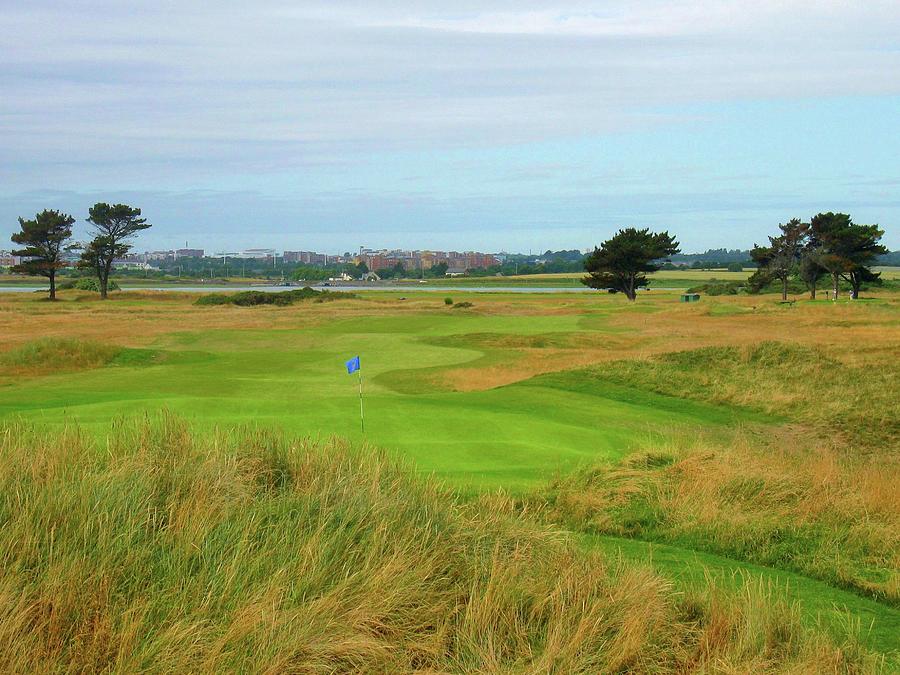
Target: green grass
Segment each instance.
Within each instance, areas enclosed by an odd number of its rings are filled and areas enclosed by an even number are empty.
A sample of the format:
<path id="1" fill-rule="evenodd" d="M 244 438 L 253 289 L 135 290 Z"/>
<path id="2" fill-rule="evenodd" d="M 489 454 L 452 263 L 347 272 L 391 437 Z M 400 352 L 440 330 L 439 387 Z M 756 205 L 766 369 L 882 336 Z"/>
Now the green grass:
<path id="1" fill-rule="evenodd" d="M 619 388 L 598 402 L 598 392 L 531 382 L 480 392 L 445 392 L 423 383 L 416 373 L 477 361 L 491 353 L 490 347 L 475 348 L 460 337 L 479 331 L 497 335 L 540 336 L 546 331 L 578 330 L 578 317 L 528 317 L 464 315 L 454 311 L 432 316 L 339 319 L 305 330 L 188 332 L 162 338 L 149 351 L 129 353 L 116 360 L 117 367 L 8 383 L 1 391 L 0 414 L 58 424 L 73 420 L 100 429 L 116 416 L 168 408 L 208 428 L 244 422 L 285 429 L 294 433 L 360 437 L 357 382 L 344 371 L 343 361 L 360 352 L 363 364 L 367 440 L 412 458 L 421 472 L 432 472 L 464 488 L 519 490 L 540 484 L 553 475 L 594 459 L 621 457 L 637 440 L 664 436 L 673 428 L 730 424 L 736 417 L 715 406 Z M 409 382 L 406 390 L 396 384 L 404 372 Z"/>
<path id="2" fill-rule="evenodd" d="M 855 446 L 886 447 L 900 435 L 900 417 L 896 413 L 895 383 L 900 379 L 900 362 L 896 361 L 874 368 L 866 364 L 855 366 L 843 364 L 821 349 L 798 344 L 764 341 L 751 347 L 710 347 L 671 353 L 646 360 L 625 360 L 566 376 L 594 384 L 584 386 L 603 387 L 603 383 L 624 384 L 664 394 L 732 407 L 737 406 L 761 411 L 771 415 L 789 414 L 792 418 L 815 424 L 817 428 L 840 434 Z M 730 312 L 714 311 L 713 315 L 727 317 Z"/>

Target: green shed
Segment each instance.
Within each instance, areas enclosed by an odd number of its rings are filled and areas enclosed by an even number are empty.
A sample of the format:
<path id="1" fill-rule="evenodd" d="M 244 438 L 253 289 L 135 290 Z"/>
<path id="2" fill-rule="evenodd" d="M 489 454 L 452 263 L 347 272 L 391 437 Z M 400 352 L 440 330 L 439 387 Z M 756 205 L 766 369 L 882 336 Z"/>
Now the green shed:
<path id="1" fill-rule="evenodd" d="M 700 297 L 700 293 L 685 293 L 680 296 L 680 302 L 695 302 L 699 301 Z"/>

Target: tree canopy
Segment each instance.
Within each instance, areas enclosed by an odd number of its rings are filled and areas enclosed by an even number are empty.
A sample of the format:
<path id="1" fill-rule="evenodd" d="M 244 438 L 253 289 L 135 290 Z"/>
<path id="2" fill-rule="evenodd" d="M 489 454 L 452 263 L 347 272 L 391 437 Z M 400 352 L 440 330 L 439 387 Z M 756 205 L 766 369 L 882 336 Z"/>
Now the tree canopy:
<path id="1" fill-rule="evenodd" d="M 857 299 L 862 283 L 880 283 L 880 274 L 871 270 L 872 265 L 877 264 L 878 257 L 886 253 L 888 249 L 879 243 L 884 231 L 876 225 L 855 224 L 848 214 L 828 212 L 818 214 L 811 219 L 810 230 L 818 245 L 818 264 L 829 272 L 832 278 L 834 298 L 837 297 L 841 277 L 851 284 L 851 297 Z"/>
<path id="2" fill-rule="evenodd" d="M 107 298 L 109 277 L 114 260 L 125 256 L 131 249 L 130 241 L 139 232 L 152 226 L 141 215 L 141 209 L 122 204 L 111 205 L 106 203 L 98 203 L 89 209 L 88 221 L 94 225 L 94 238 L 83 251 L 79 266 L 94 270 L 99 279 L 101 299 Z"/>
<path id="3" fill-rule="evenodd" d="M 788 282 L 791 276 L 797 272 L 798 266 L 808 233 L 809 225 L 804 223 L 799 218 L 794 218 L 784 224 L 780 224 L 781 235 L 769 238 L 769 246 L 754 246 L 750 253 L 751 259 L 758 264 L 759 268 L 752 283 L 756 285 L 764 285 L 769 279 L 778 279 L 782 285 L 782 300 L 787 300 Z"/>
<path id="4" fill-rule="evenodd" d="M 584 266 L 588 274 L 581 282 L 592 288 L 605 289 L 612 293 L 623 292 L 630 301 L 635 301 L 637 288 L 649 284 L 645 274 L 659 270 L 661 266 L 657 262 L 663 260 L 679 251 L 679 243 L 667 232 L 653 233 L 646 229 L 627 228 L 621 230 L 586 257 Z"/>
<path id="5" fill-rule="evenodd" d="M 63 253 L 71 248 L 67 243 L 72 235 L 72 226 L 76 219 L 70 215 L 54 210 L 43 210 L 31 220 L 18 218 L 20 230 L 11 236 L 11 241 L 24 247 L 12 253 L 25 259 L 20 264 L 13 267 L 15 272 L 45 276 L 49 278 L 49 300 L 56 300 L 56 275 L 59 269 L 64 267 Z"/>

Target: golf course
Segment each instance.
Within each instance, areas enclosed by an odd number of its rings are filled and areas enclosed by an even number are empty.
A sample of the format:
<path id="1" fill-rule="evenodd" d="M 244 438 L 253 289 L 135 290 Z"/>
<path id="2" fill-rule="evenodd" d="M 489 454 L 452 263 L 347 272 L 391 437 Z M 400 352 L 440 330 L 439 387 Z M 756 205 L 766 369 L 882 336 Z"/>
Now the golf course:
<path id="1" fill-rule="evenodd" d="M 428 509 L 421 531 L 411 514 L 398 541 L 430 540 L 435 527 L 477 532 L 487 547 L 556 547 L 532 567 L 555 579 L 554 556 L 575 556 L 574 568 L 610 574 L 614 588 L 637 575 L 666 598 L 655 621 L 692 629 L 663 638 L 657 647 L 674 659 L 672 644 L 704 644 L 709 654 L 684 646 L 685 664 L 707 659 L 743 670 L 831 665 L 840 672 L 883 672 L 900 665 L 900 517 L 897 471 L 900 293 L 873 290 L 860 300 L 779 302 L 775 295 L 704 297 L 697 303 L 680 303 L 678 291 L 644 291 L 634 303 L 608 293 L 467 293 L 463 285 L 449 297 L 424 291 L 339 293 L 286 305 L 204 304 L 201 294 L 126 290 L 101 303 L 92 292 L 64 291 L 53 305 L 30 293 L 0 294 L 0 479 L 5 488 L 1 513 L 8 564 L 15 569 L 0 594 L 26 583 L 38 598 L 50 581 L 32 575 L 46 517 L 54 523 L 56 571 L 76 587 L 113 559 L 90 562 L 86 541 L 95 535 L 112 547 L 115 532 L 88 534 L 90 514 L 100 508 L 110 529 L 140 519 L 143 480 L 162 481 L 187 504 L 209 499 L 222 504 L 179 526 L 183 544 L 135 538 L 129 546 L 150 546 L 152 587 L 177 573 L 224 585 L 228 528 L 270 526 L 261 550 L 271 551 L 303 515 L 276 493 L 233 497 L 247 512 L 232 512 L 210 467 L 226 482 L 229 456 L 259 445 L 267 463 L 276 452 L 289 485 L 303 470 L 332 477 L 347 493 L 336 507 L 348 521 Z M 308 601 L 284 552 L 245 566 L 247 594 L 218 609 L 203 604 L 201 586 L 162 607 L 109 572 L 98 612 L 143 598 L 130 629 L 170 631 L 160 641 L 96 652 L 102 634 L 120 635 L 120 624 L 85 637 L 86 614 L 37 620 L 23 605 L 5 603 L 7 637 L 40 624 L 28 653 L 128 670 L 161 660 L 173 668 L 208 663 L 240 668 L 266 648 L 253 620 L 235 634 L 234 615 L 271 600 L 276 616 Z M 455 666 L 441 662 L 447 647 L 422 646 L 443 633 L 422 619 L 412 662 L 424 669 L 481 664 L 490 658 L 514 668 L 499 646 L 484 647 L 485 626 L 455 648 Z M 382 608 L 378 630 L 355 627 L 345 637 L 348 663 L 390 670 L 375 644 L 399 629 L 392 609 Z M 203 633 L 189 650 L 177 627 L 192 606 L 205 606 Z M 71 630 L 82 638 L 47 648 L 39 634 Z M 554 618 L 524 639 L 548 651 Z M 643 644 L 617 668 L 643 670 L 649 647 Z M 706 633 L 717 611 L 729 621 L 717 647 Z M 168 569 L 158 556 L 182 556 L 193 572 Z M 558 652 L 559 672 L 592 666 Z M 378 482 L 378 499 L 400 500 L 364 505 L 368 481 Z M 29 473 L 10 460 L 31 448 L 34 464 Z M 273 645 L 288 630 L 271 614 Z M 35 505 L 57 498 L 59 506 L 43 516 Z M 344 362 L 359 355 L 361 370 L 349 375 Z M 600 660 L 597 673 L 615 669 L 616 660 Z M 96 496 L 107 489 L 124 493 L 104 502 Z M 172 496 L 159 502 L 174 520 Z M 354 648 L 349 634 L 370 636 Z M 515 610 L 532 622 L 535 608 Z M 281 588 L 275 601 L 260 588 Z M 320 509 L 338 497 L 320 494 Z M 633 630 L 653 635 L 653 622 Z M 686 620 L 686 601 L 699 618 Z"/>

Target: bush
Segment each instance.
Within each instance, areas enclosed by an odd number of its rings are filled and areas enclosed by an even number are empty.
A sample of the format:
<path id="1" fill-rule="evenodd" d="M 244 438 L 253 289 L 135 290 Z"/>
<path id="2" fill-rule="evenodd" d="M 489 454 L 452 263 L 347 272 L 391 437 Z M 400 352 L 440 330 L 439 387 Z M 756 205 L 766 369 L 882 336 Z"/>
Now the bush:
<path id="1" fill-rule="evenodd" d="M 466 301 L 462 301 L 464 302 L 460 302 L 453 305 L 453 308 L 457 309 L 461 309 L 470 308 L 474 306 L 473 303 Z"/>
<path id="2" fill-rule="evenodd" d="M 337 300 L 356 298 L 355 294 L 343 292 L 318 291 L 309 287 L 281 292 L 247 291 L 231 294 L 207 294 L 198 298 L 195 304 L 200 305 L 220 305 L 231 304 L 244 307 L 266 305 L 287 306 L 303 300 L 312 299 L 318 303 Z"/>
<path id="3" fill-rule="evenodd" d="M 57 290 L 78 290 L 100 293 L 100 284 L 98 279 L 93 277 L 85 277 L 78 279 L 65 281 L 57 285 Z M 111 278 L 108 282 L 108 291 L 118 291 L 122 288 Z"/>
<path id="4" fill-rule="evenodd" d="M 732 262 L 728 264 L 726 269 L 730 272 L 743 272 L 743 267 L 742 263 L 738 262 Z"/>
<path id="5" fill-rule="evenodd" d="M 195 303 L 197 305 L 220 305 L 229 304 L 231 301 L 231 296 L 224 294 L 214 293 L 201 296 Z"/>
<path id="6" fill-rule="evenodd" d="M 700 293 L 711 296 L 732 295 L 747 291 L 745 282 L 733 281 L 719 281 L 711 280 L 710 282 L 698 285 L 687 289 L 686 293 Z"/>
<path id="7" fill-rule="evenodd" d="M 452 306 L 453 304 L 453 299 L 450 297 L 445 297 L 444 300 L 444 304 L 448 306 Z"/>

